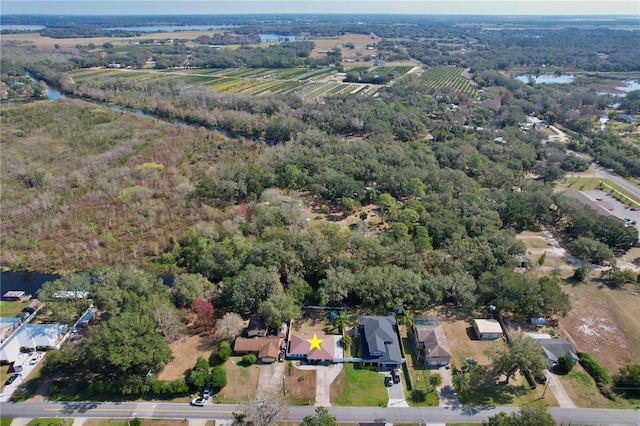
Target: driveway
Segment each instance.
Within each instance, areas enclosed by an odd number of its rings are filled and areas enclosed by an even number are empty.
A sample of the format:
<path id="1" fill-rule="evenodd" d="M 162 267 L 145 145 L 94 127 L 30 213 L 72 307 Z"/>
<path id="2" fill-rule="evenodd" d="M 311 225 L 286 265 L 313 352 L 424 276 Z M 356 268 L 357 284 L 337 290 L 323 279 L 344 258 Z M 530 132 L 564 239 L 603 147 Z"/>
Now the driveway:
<path id="1" fill-rule="evenodd" d="M 275 362 L 271 364 L 260 365 L 260 373 L 258 383 L 258 393 L 273 392 L 279 392 L 282 387 L 285 375 L 285 362 Z"/>
<path id="2" fill-rule="evenodd" d="M 394 383 L 391 387 L 387 387 L 389 400 L 388 401 L 387 407 L 409 407 L 409 406 L 404 396 L 402 381 L 398 383 Z M 385 379 L 381 378 L 381 382 Z M 386 376 L 390 373 L 385 373 Z"/>
<path id="3" fill-rule="evenodd" d="M 439 407 L 457 408 L 461 405 L 456 392 L 452 384 L 452 369 L 444 367 L 439 367 L 438 373 L 442 376 L 443 380 L 442 385 L 437 388 L 439 399 Z"/>
<path id="4" fill-rule="evenodd" d="M 558 403 L 561 408 L 577 408 L 566 392 L 562 384 L 556 375 L 550 372 L 547 372 L 548 387 L 554 395 Z"/>
<path id="5" fill-rule="evenodd" d="M 322 406 L 327 407 L 331 406 L 330 399 L 330 387 L 332 383 L 343 369 L 343 363 L 332 364 L 327 366 L 323 365 L 306 365 L 294 363 L 295 368 L 303 370 L 316 370 L 316 385 L 315 406 Z"/>

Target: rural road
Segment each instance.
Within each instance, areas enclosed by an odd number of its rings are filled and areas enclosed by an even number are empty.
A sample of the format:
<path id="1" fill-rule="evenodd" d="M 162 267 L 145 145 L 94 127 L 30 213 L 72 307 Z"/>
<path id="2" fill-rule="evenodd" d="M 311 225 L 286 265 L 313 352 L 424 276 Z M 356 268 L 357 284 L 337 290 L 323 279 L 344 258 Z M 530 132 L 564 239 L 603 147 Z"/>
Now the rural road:
<path id="1" fill-rule="evenodd" d="M 152 403 L 70 402 L 47 403 L 2 403 L 2 417 L 21 418 L 50 418 L 54 417 L 103 418 L 132 418 L 136 417 L 162 419 L 231 419 L 236 405 L 207 405 L 203 407 L 192 407 L 184 403 Z M 515 407 L 477 407 L 450 408 L 428 407 L 396 408 L 390 407 L 328 407 L 329 412 L 340 422 L 354 423 L 361 422 L 402 423 L 479 423 L 500 411 L 511 412 L 519 410 Z M 548 408 L 549 412 L 558 423 L 622 425 L 640 425 L 640 410 Z M 290 406 L 287 421 L 300 422 L 305 416 L 313 415 L 315 407 L 309 406 Z"/>

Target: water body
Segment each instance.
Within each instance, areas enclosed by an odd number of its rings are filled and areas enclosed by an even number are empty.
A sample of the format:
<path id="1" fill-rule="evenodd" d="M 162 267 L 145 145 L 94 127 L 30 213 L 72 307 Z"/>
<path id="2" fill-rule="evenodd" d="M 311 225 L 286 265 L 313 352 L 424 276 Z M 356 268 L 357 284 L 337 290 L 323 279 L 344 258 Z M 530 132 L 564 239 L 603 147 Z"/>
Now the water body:
<path id="1" fill-rule="evenodd" d="M 528 84 L 531 80 L 536 84 L 565 84 L 572 83 L 576 77 L 572 75 L 563 75 L 559 76 L 555 75 L 541 75 L 536 77 L 535 75 L 520 75 L 515 77 L 518 80 Z"/>
<path id="2" fill-rule="evenodd" d="M 53 100 L 58 99 L 64 96 L 61 92 L 56 90 L 52 89 L 47 85 L 47 97 L 49 100 Z M 34 77 L 31 73 L 27 72 L 25 75 L 31 80 L 36 83 L 39 83 L 43 80 L 39 80 Z"/>
<path id="3" fill-rule="evenodd" d="M 616 90 L 622 91 L 627 93 L 632 91 L 639 90 L 640 90 L 640 80 L 624 80 L 623 82 L 626 86 L 616 87 Z"/>
<path id="4" fill-rule="evenodd" d="M 288 35 L 266 34 L 258 34 L 259 38 L 260 37 L 262 42 L 282 42 L 287 40 L 290 41 L 296 41 L 296 36 L 292 35 Z"/>
<path id="5" fill-rule="evenodd" d="M 8 30 L 15 31 L 35 31 L 40 30 L 45 28 L 44 26 L 32 25 L 1 25 L 0 23 L 0 31 Z"/>
<path id="6" fill-rule="evenodd" d="M 187 25 L 183 26 L 179 25 L 165 25 L 163 26 L 142 26 L 120 27 L 114 27 L 106 28 L 106 30 L 113 31 L 119 30 L 120 31 L 145 32 L 173 32 L 180 31 L 213 30 L 234 28 L 238 27 L 233 25 Z"/>

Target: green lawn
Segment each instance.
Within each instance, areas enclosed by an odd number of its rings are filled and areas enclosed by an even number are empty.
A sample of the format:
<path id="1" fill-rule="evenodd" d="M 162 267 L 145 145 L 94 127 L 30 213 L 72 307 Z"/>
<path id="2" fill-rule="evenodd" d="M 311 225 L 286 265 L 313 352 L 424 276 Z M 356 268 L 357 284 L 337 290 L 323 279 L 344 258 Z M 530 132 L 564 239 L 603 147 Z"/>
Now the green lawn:
<path id="1" fill-rule="evenodd" d="M 356 368 L 353 364 L 345 363 L 342 375 L 342 381 L 340 377 L 333 383 L 337 387 L 332 386 L 332 404 L 342 406 L 379 406 L 386 407 L 388 400 L 388 393 L 384 383 L 383 375 L 375 371 L 366 369 Z M 342 389 L 338 388 L 342 384 Z M 335 395 L 333 391 L 335 388 Z"/>
<path id="2" fill-rule="evenodd" d="M 11 418 L 2 417 L 1 419 L 0 417 L 0 426 L 10 426 L 11 423 L 13 419 Z"/>
<path id="3" fill-rule="evenodd" d="M 576 189 L 583 191 L 595 190 L 600 189 L 613 195 L 623 203 L 630 206 L 634 205 L 631 200 L 640 203 L 640 201 L 635 196 L 613 182 L 606 179 L 586 177 L 569 177 L 560 182 L 558 182 L 556 187 L 560 192 Z M 601 186 L 601 181 L 605 186 Z"/>
<path id="4" fill-rule="evenodd" d="M 70 426 L 74 423 L 72 419 L 50 418 L 37 418 L 39 419 L 34 419 L 27 424 L 27 426 Z"/>
<path id="5" fill-rule="evenodd" d="M 0 301 L 0 317 L 14 317 L 24 308 L 28 305 L 28 302 L 8 301 Z"/>

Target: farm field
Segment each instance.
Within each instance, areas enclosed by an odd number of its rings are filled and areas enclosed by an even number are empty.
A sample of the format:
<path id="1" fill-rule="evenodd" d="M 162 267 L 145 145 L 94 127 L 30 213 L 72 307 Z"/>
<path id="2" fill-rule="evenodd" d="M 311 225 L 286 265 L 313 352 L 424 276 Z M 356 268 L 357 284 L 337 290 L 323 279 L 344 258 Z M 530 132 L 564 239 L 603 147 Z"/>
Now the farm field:
<path id="1" fill-rule="evenodd" d="M 320 100 L 328 96 L 343 94 L 357 94 L 361 96 L 373 96 L 380 86 L 356 83 L 344 83 L 333 77 L 337 72 L 336 68 L 328 67 L 315 69 L 305 68 L 296 68 L 278 69 L 260 68 L 159 70 L 97 69 L 84 69 L 69 73 L 76 83 L 88 82 L 93 80 L 140 81 L 151 81 L 192 86 L 202 85 L 213 91 L 220 93 L 241 93 L 256 96 L 274 94 L 289 94 L 298 96 L 308 101 L 315 100 Z M 396 73 L 405 73 L 413 67 L 407 66 L 389 66 L 387 72 L 394 68 Z"/>
<path id="2" fill-rule="evenodd" d="M 479 92 L 471 83 L 470 79 L 465 76 L 466 70 L 462 68 L 452 65 L 447 66 L 436 66 L 428 68 L 420 73 L 410 74 L 404 77 L 410 79 L 417 85 L 428 89 L 443 88 L 452 88 L 472 98 L 477 98 Z"/>

